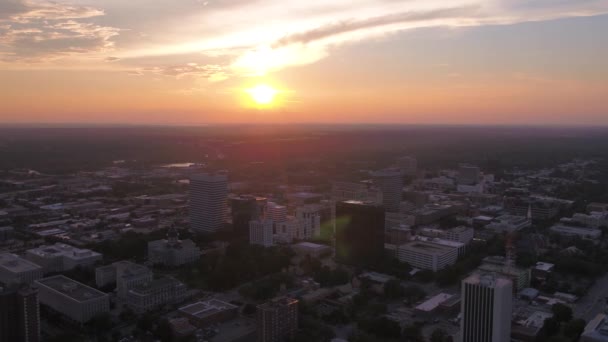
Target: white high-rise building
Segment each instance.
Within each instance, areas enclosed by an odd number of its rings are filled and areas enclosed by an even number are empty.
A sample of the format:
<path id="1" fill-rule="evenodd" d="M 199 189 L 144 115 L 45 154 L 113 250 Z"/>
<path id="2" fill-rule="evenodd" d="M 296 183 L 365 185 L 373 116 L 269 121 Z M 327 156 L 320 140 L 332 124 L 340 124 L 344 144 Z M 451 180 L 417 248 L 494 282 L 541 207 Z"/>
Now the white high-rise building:
<path id="1" fill-rule="evenodd" d="M 462 316 L 461 325 L 461 342 L 510 342 L 512 307 L 512 281 L 508 279 L 499 277 L 494 274 L 475 274 L 462 281 L 462 291 L 461 312 Z"/>
<path id="2" fill-rule="evenodd" d="M 263 219 L 261 220 L 254 220 L 250 221 L 249 235 L 250 237 L 250 244 L 255 244 L 260 245 L 266 247 L 274 246 L 273 221 L 268 219 Z"/>
<path id="3" fill-rule="evenodd" d="M 386 212 L 399 212 L 402 198 L 403 184 L 403 173 L 398 169 L 388 169 L 377 171 L 372 173 L 372 176 L 376 185 L 382 192 L 382 203 Z"/>
<path id="4" fill-rule="evenodd" d="M 210 233 L 215 232 L 221 229 L 225 222 L 227 207 L 228 181 L 225 175 L 198 174 L 191 177 L 190 182 L 190 215 L 191 227 L 195 232 L 204 233 Z"/>

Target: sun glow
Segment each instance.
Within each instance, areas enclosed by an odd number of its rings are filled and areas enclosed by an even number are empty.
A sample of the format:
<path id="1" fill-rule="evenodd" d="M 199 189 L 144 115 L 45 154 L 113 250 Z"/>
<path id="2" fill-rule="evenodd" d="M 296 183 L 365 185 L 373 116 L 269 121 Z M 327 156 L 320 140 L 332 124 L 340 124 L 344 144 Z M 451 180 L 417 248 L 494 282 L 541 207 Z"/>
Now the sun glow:
<path id="1" fill-rule="evenodd" d="M 259 105 L 268 105 L 272 103 L 277 93 L 277 90 L 267 85 L 263 84 L 259 84 L 252 88 L 245 90 L 251 97 L 254 102 Z"/>

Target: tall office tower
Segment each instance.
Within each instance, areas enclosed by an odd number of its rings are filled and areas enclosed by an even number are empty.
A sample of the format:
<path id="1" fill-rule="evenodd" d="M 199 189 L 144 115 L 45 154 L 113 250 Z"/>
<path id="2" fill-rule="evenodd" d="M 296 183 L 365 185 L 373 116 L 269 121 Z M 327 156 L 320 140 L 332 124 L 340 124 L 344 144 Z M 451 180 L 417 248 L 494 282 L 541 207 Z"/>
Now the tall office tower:
<path id="1" fill-rule="evenodd" d="M 245 238 L 249 235 L 249 222 L 260 218 L 264 209 L 266 199 L 261 197 L 257 197 L 249 195 L 242 195 L 230 199 L 232 223 L 233 225 L 233 231 L 239 236 Z"/>
<path id="2" fill-rule="evenodd" d="M 265 247 L 269 247 L 274 245 L 273 221 L 268 219 L 261 219 L 259 220 L 251 220 L 249 228 L 249 238 L 250 244 L 260 245 Z"/>
<path id="3" fill-rule="evenodd" d="M 40 321 L 38 295 L 38 291 L 34 288 L 27 286 L 20 288 L 0 289 L 0 342 L 36 342 L 40 341 Z"/>
<path id="4" fill-rule="evenodd" d="M 335 255 L 337 261 L 348 264 L 363 266 L 374 263 L 382 258 L 384 251 L 385 212 L 383 207 L 376 204 L 357 201 L 344 201 L 336 204 L 336 222 Z"/>
<path id="5" fill-rule="evenodd" d="M 195 232 L 202 233 L 210 233 L 218 231 L 223 227 L 226 216 L 227 196 L 228 190 L 227 177 L 223 175 L 200 174 L 198 175 L 193 175 L 190 180 L 190 215 L 191 227 Z"/>
<path id="6" fill-rule="evenodd" d="M 285 297 L 281 297 L 260 305 L 257 308 L 256 316 L 257 332 L 257 342 L 280 342 L 294 338 L 298 326 L 298 300 Z"/>
<path id="7" fill-rule="evenodd" d="M 494 274 L 475 274 L 462 281 L 462 293 L 461 312 L 462 316 L 461 327 L 462 342 L 510 342 L 512 307 L 512 281 L 506 278 L 499 277 Z"/>
<path id="8" fill-rule="evenodd" d="M 397 159 L 397 166 L 400 168 L 404 175 L 409 176 L 415 176 L 417 173 L 417 160 L 413 157 L 409 156 L 405 156 Z"/>
<path id="9" fill-rule="evenodd" d="M 275 222 L 275 223 L 282 222 L 286 221 L 287 217 L 287 207 L 273 202 L 268 202 L 267 206 L 266 207 L 266 213 L 265 217 Z"/>
<path id="10" fill-rule="evenodd" d="M 389 212 L 398 212 L 400 208 L 400 204 L 402 199 L 403 183 L 403 175 L 400 169 L 386 169 L 378 171 L 372 173 L 372 176 L 377 187 L 381 190 L 383 199 L 382 202 L 386 211 Z"/>
<path id="11" fill-rule="evenodd" d="M 458 171 L 458 185 L 474 185 L 479 183 L 480 177 L 480 171 L 479 167 L 466 164 L 460 164 Z"/>

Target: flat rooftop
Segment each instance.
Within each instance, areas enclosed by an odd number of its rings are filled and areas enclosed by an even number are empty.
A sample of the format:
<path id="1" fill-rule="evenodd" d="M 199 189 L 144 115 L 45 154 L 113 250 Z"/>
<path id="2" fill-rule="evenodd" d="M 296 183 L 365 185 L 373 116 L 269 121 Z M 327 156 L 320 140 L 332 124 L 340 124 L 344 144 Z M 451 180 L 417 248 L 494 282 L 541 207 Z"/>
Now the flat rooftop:
<path id="1" fill-rule="evenodd" d="M 447 246 L 436 243 L 424 241 L 414 241 L 402 245 L 398 248 L 405 249 L 421 253 L 428 254 L 441 255 L 453 251 L 454 247 Z"/>
<path id="2" fill-rule="evenodd" d="M 329 248 L 329 246 L 308 242 L 302 242 L 298 243 L 294 246 L 309 248 L 314 249 Z"/>
<path id="3" fill-rule="evenodd" d="M 600 234 L 601 230 L 594 228 L 575 226 L 569 226 L 560 224 L 556 224 L 556 225 L 551 226 L 550 229 L 556 231 L 567 232 L 577 234 L 585 234 L 583 233 L 592 234 Z"/>
<path id="4" fill-rule="evenodd" d="M 212 300 L 198 302 L 179 308 L 179 311 L 196 317 L 200 319 L 211 316 L 217 313 L 228 310 L 236 309 L 237 306 L 215 299 L 210 299 Z"/>
<path id="5" fill-rule="evenodd" d="M 44 278 L 36 281 L 39 285 L 47 287 L 61 293 L 63 295 L 79 302 L 83 302 L 109 296 L 106 294 L 62 275 L 55 276 Z"/>
<path id="6" fill-rule="evenodd" d="M 537 262 L 535 266 L 535 269 L 543 271 L 549 271 L 554 268 L 554 264 L 543 262 Z"/>
<path id="7" fill-rule="evenodd" d="M 29 261 L 14 254 L 6 253 L 2 253 L 0 256 L 0 267 L 5 269 L 12 273 L 20 273 L 30 271 L 40 270 L 41 266 Z"/>
<path id="8" fill-rule="evenodd" d="M 57 243 L 53 245 L 40 246 L 40 247 L 28 250 L 28 253 L 32 253 L 41 257 L 54 257 L 65 256 L 74 259 L 91 257 L 92 256 L 101 256 L 101 254 L 88 249 L 83 249 L 77 248 L 73 246 L 61 243 Z"/>
<path id="9" fill-rule="evenodd" d="M 453 295 L 445 293 L 441 293 L 436 295 L 417 306 L 416 307 L 415 309 L 421 311 L 430 312 L 449 299 L 453 297 Z"/>

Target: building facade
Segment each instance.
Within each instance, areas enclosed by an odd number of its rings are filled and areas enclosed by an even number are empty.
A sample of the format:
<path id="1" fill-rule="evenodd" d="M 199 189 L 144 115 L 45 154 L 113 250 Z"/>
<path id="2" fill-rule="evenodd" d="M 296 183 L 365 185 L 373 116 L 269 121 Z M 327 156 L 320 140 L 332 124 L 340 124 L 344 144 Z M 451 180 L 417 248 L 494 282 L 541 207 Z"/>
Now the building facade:
<path id="1" fill-rule="evenodd" d="M 41 279 L 35 282 L 39 289 L 39 295 L 40 303 L 45 305 L 57 312 L 78 323 L 85 323 L 97 315 L 109 312 L 110 306 L 109 296 L 104 293 L 68 278 L 62 275 L 58 275 Z"/>
<path id="2" fill-rule="evenodd" d="M 383 207 L 376 204 L 357 201 L 344 201 L 336 204 L 335 258 L 339 262 L 355 265 L 365 265 L 375 263 L 383 257 L 384 251 L 384 237 L 385 215 Z"/>
<path id="3" fill-rule="evenodd" d="M 273 221 L 269 219 L 263 219 L 261 220 L 254 220 L 250 222 L 249 235 L 249 240 L 250 244 L 259 245 L 265 247 L 270 247 L 274 245 L 274 234 Z"/>
<path id="4" fill-rule="evenodd" d="M 435 272 L 455 263 L 458 257 L 459 249 L 456 247 L 440 244 L 429 241 L 413 241 L 397 247 L 397 257 L 401 262 L 405 262 L 417 268 L 434 271 Z"/>
<path id="5" fill-rule="evenodd" d="M 0 256 L 0 283 L 3 283 L 4 285 L 25 283 L 29 284 L 43 277 L 43 269 L 38 265 L 28 260 L 22 258 L 14 254 L 6 253 L 2 253 Z"/>
<path id="6" fill-rule="evenodd" d="M 382 191 L 382 202 L 386 212 L 399 212 L 403 189 L 403 175 L 400 169 L 388 169 L 374 172 L 371 174 L 374 180 L 374 184 Z"/>
<path id="7" fill-rule="evenodd" d="M 475 274 L 462 281 L 461 324 L 461 342 L 510 342 L 511 326 L 512 304 L 512 283 L 510 279 L 501 278 L 491 274 Z"/>
<path id="8" fill-rule="evenodd" d="M 159 240 L 148 242 L 148 260 L 153 264 L 160 264 L 170 266 L 178 266 L 194 262 L 199 260 L 201 255 L 201 250 L 191 239 L 180 240 L 179 235 L 175 227 L 171 227 L 167 234 L 167 239 Z"/>
<path id="9" fill-rule="evenodd" d="M 36 342 L 41 341 L 40 330 L 40 317 L 38 297 L 38 290 L 29 286 L 22 286 L 24 287 L 0 288 L 0 342 Z"/>
<path id="10" fill-rule="evenodd" d="M 163 277 L 146 283 L 137 285 L 129 289 L 126 296 L 127 298 L 127 305 L 134 311 L 139 313 L 149 311 L 160 307 L 164 305 L 181 303 L 186 297 L 186 293 L 187 289 L 186 285 L 170 277 Z"/>
<path id="11" fill-rule="evenodd" d="M 292 298 L 282 297 L 273 300 L 258 306 L 256 314 L 257 334 L 257 342 L 280 342 L 294 338 L 298 326 L 298 301 Z"/>
<path id="12" fill-rule="evenodd" d="M 102 259 L 101 254 L 91 250 L 78 248 L 62 243 L 58 243 L 48 246 L 42 246 L 32 249 L 26 251 L 26 258 L 34 263 L 43 267 L 45 273 L 60 272 L 68 271 L 77 267 L 89 268 Z"/>
<path id="13" fill-rule="evenodd" d="M 190 182 L 190 216 L 191 228 L 198 233 L 213 233 L 223 228 L 226 217 L 228 186 L 227 176 L 223 175 L 199 174 L 191 177 Z"/>

